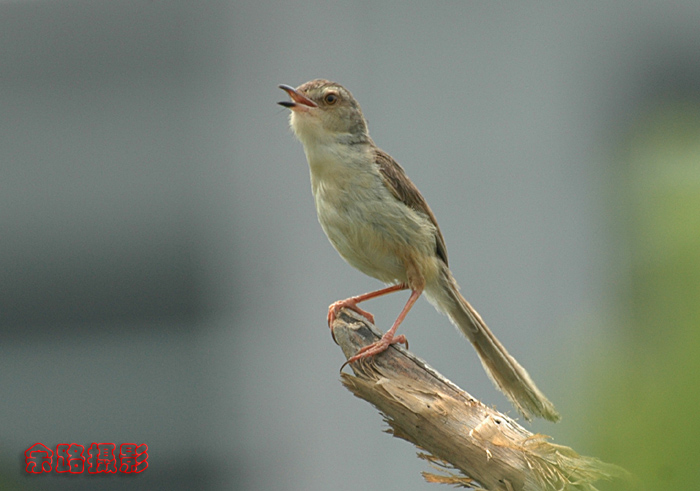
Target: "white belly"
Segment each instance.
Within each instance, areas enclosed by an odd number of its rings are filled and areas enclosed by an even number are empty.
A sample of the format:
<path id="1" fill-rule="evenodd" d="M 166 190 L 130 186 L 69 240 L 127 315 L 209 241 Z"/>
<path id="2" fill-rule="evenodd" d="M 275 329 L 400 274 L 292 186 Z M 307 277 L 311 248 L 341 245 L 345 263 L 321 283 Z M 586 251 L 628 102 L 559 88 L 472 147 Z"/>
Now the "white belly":
<path id="1" fill-rule="evenodd" d="M 319 221 L 333 246 L 349 264 L 366 274 L 386 283 L 411 283 L 407 277 L 407 262 L 411 262 L 414 268 L 427 280 L 437 272 L 435 229 L 428 218 L 419 214 L 399 201 L 384 186 L 378 173 L 366 174 L 361 178 L 346 175 L 344 180 L 336 175 L 332 181 L 320 180 L 314 183 L 314 193 Z"/>

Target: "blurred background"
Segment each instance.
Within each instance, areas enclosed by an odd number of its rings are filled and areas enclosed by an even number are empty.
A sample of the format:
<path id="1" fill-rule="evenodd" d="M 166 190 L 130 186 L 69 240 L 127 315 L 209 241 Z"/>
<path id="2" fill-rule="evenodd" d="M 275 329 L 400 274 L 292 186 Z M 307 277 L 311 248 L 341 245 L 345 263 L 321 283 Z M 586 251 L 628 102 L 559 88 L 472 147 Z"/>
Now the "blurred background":
<path id="1" fill-rule="evenodd" d="M 700 397 L 700 8 L 698 1 L 542 2 L 322 2 L 125 0 L 111 1 L 2 1 L 0 11 L 0 489 L 134 489 L 273 490 L 438 489 L 423 482 L 419 472 L 428 468 L 411 445 L 386 435 L 380 414 L 340 386 L 338 369 L 344 360 L 324 324 L 330 302 L 380 286 L 344 263 L 330 246 L 316 220 L 303 149 L 290 133 L 280 83 L 296 86 L 317 76 L 343 82 L 362 104 L 374 141 L 402 164 L 437 214 L 464 295 L 562 413 L 563 422 L 522 424 L 584 454 L 626 467 L 646 489 L 694 489 L 700 479 L 700 424 L 696 415 Z M 401 328 L 413 351 L 474 396 L 517 418 L 515 411 L 489 381 L 468 342 L 426 302 L 421 300 Z M 27 475 L 23 452 L 38 441 L 54 449 L 57 443 L 147 443 L 149 468 L 138 476 Z M 399 294 L 366 304 L 385 331 L 408 296 Z M 620 482 L 599 487 L 620 490 Z"/>

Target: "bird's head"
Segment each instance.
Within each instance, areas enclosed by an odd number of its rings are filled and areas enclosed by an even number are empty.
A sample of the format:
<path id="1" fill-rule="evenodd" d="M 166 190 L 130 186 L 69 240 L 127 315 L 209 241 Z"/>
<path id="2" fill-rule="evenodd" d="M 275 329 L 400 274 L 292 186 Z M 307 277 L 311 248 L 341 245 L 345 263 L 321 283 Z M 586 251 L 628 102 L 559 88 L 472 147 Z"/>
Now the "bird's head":
<path id="1" fill-rule="evenodd" d="M 296 88 L 286 85 L 278 86 L 289 94 L 291 100 L 278 103 L 290 109 L 290 125 L 294 133 L 305 146 L 328 142 L 357 143 L 369 141 L 369 137 L 367 125 L 359 105 L 350 92 L 340 84 L 322 79 L 317 79 L 305 83 Z"/>

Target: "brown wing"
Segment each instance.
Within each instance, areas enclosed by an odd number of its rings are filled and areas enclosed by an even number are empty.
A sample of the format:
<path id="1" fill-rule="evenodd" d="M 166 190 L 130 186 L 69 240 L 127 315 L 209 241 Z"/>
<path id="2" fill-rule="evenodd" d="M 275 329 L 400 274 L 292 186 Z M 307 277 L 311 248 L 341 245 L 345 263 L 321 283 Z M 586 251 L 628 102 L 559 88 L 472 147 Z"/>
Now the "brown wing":
<path id="1" fill-rule="evenodd" d="M 427 203 L 417 188 L 408 177 L 403 169 L 393 158 L 383 151 L 377 148 L 375 149 L 375 161 L 378 167 L 386 185 L 397 199 L 416 211 L 428 217 L 435 227 L 437 232 L 436 241 L 436 254 L 448 265 L 447 252 L 445 242 L 434 215 Z"/>

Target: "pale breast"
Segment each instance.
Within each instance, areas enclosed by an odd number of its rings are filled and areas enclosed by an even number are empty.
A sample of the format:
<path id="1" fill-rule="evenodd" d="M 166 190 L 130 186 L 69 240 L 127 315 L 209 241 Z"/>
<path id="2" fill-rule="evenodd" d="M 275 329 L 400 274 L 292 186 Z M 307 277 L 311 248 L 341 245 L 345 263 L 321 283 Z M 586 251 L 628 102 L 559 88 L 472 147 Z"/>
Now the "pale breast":
<path id="1" fill-rule="evenodd" d="M 427 217 L 422 216 L 399 201 L 386 189 L 378 173 L 362 172 L 359 177 L 356 173 L 334 173 L 333 179 L 318 179 L 313 185 L 318 218 L 328 238 L 340 255 L 351 265 L 366 274 L 387 283 L 406 282 L 407 261 L 412 262 L 424 276 L 432 276 L 436 267 L 435 253 L 436 243 L 434 226 Z"/>

